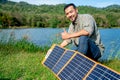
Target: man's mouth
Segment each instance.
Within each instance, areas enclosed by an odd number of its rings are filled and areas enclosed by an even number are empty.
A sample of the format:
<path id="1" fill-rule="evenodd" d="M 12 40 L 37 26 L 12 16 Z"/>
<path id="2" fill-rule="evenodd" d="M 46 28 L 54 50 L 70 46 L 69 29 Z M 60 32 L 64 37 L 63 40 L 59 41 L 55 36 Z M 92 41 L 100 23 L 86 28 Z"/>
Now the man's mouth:
<path id="1" fill-rule="evenodd" d="M 72 17 L 71 15 L 70 20 L 73 21 L 74 19 L 73 15 Z"/>

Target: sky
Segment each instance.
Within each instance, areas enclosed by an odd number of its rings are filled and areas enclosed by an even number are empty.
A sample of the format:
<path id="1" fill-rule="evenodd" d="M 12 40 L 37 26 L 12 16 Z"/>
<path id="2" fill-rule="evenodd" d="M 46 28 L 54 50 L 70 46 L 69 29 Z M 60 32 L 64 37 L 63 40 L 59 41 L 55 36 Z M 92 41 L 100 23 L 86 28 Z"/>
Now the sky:
<path id="1" fill-rule="evenodd" d="M 91 6 L 101 8 L 111 5 L 116 4 L 120 5 L 120 0 L 8 0 L 11 1 L 18 2 L 22 1 L 26 2 L 30 4 L 40 5 L 44 4 L 53 5 L 65 3 L 65 4 L 72 3 L 73 3 L 77 6 Z"/>

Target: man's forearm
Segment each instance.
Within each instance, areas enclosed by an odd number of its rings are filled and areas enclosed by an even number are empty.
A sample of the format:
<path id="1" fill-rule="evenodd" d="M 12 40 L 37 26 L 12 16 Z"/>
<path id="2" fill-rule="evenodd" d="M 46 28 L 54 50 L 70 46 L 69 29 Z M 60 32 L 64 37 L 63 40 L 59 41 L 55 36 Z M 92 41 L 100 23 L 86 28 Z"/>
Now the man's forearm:
<path id="1" fill-rule="evenodd" d="M 83 30 L 70 34 L 70 36 L 68 37 L 72 38 L 79 37 L 80 36 L 84 36 L 82 35 L 87 36 L 90 34 L 88 32 L 83 29 Z"/>
<path id="2" fill-rule="evenodd" d="M 65 31 L 60 35 L 62 35 L 62 39 L 64 39 L 64 40 L 77 37 L 81 36 L 85 35 L 83 36 L 88 36 L 89 34 L 86 30 L 82 29 L 84 30 L 81 30 L 77 32 L 71 33 L 73 34 L 68 33 Z"/>

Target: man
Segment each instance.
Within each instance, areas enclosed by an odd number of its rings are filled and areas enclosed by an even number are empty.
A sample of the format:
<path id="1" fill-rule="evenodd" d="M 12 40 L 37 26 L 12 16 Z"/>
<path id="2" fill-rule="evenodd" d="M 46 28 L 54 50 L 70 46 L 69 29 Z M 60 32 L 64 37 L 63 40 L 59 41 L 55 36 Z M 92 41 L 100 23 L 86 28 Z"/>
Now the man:
<path id="1" fill-rule="evenodd" d="M 78 10 L 75 5 L 71 3 L 72 4 L 69 4 L 64 7 L 64 11 L 67 18 L 72 22 L 69 27 L 68 32 L 67 31 L 66 33 L 65 28 L 63 33 L 62 31 L 61 36 L 63 40 L 63 41 L 60 45 L 61 47 L 65 47 L 66 46 L 70 43 L 73 42 L 76 47 L 76 49 L 75 50 L 80 52 L 85 55 L 91 58 L 92 59 L 97 61 L 101 56 L 104 50 L 104 47 L 101 41 L 100 34 L 97 28 L 96 23 L 94 19 L 91 15 L 87 14 L 78 14 Z"/>

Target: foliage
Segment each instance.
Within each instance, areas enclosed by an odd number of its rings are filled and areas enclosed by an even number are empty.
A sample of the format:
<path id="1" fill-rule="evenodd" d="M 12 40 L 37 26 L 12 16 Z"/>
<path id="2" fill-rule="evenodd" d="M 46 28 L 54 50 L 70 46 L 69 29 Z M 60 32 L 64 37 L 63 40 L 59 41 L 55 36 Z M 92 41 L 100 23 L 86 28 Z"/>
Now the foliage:
<path id="1" fill-rule="evenodd" d="M 39 27 L 51 27 L 56 28 L 56 27 L 60 28 L 61 27 L 68 27 L 69 23 L 69 22 L 65 17 L 65 15 L 63 9 L 65 4 L 51 5 L 32 5 L 22 1 L 18 3 L 6 0 L 2 0 L 2 2 L 0 2 L 0 28 L 11 28 L 15 26 L 19 27 L 22 26 Z M 78 6 L 79 13 L 84 14 L 92 14 L 94 17 L 99 27 L 120 27 L 120 6 L 118 5 L 112 5 L 105 8 L 97 8 L 89 6 Z"/>

